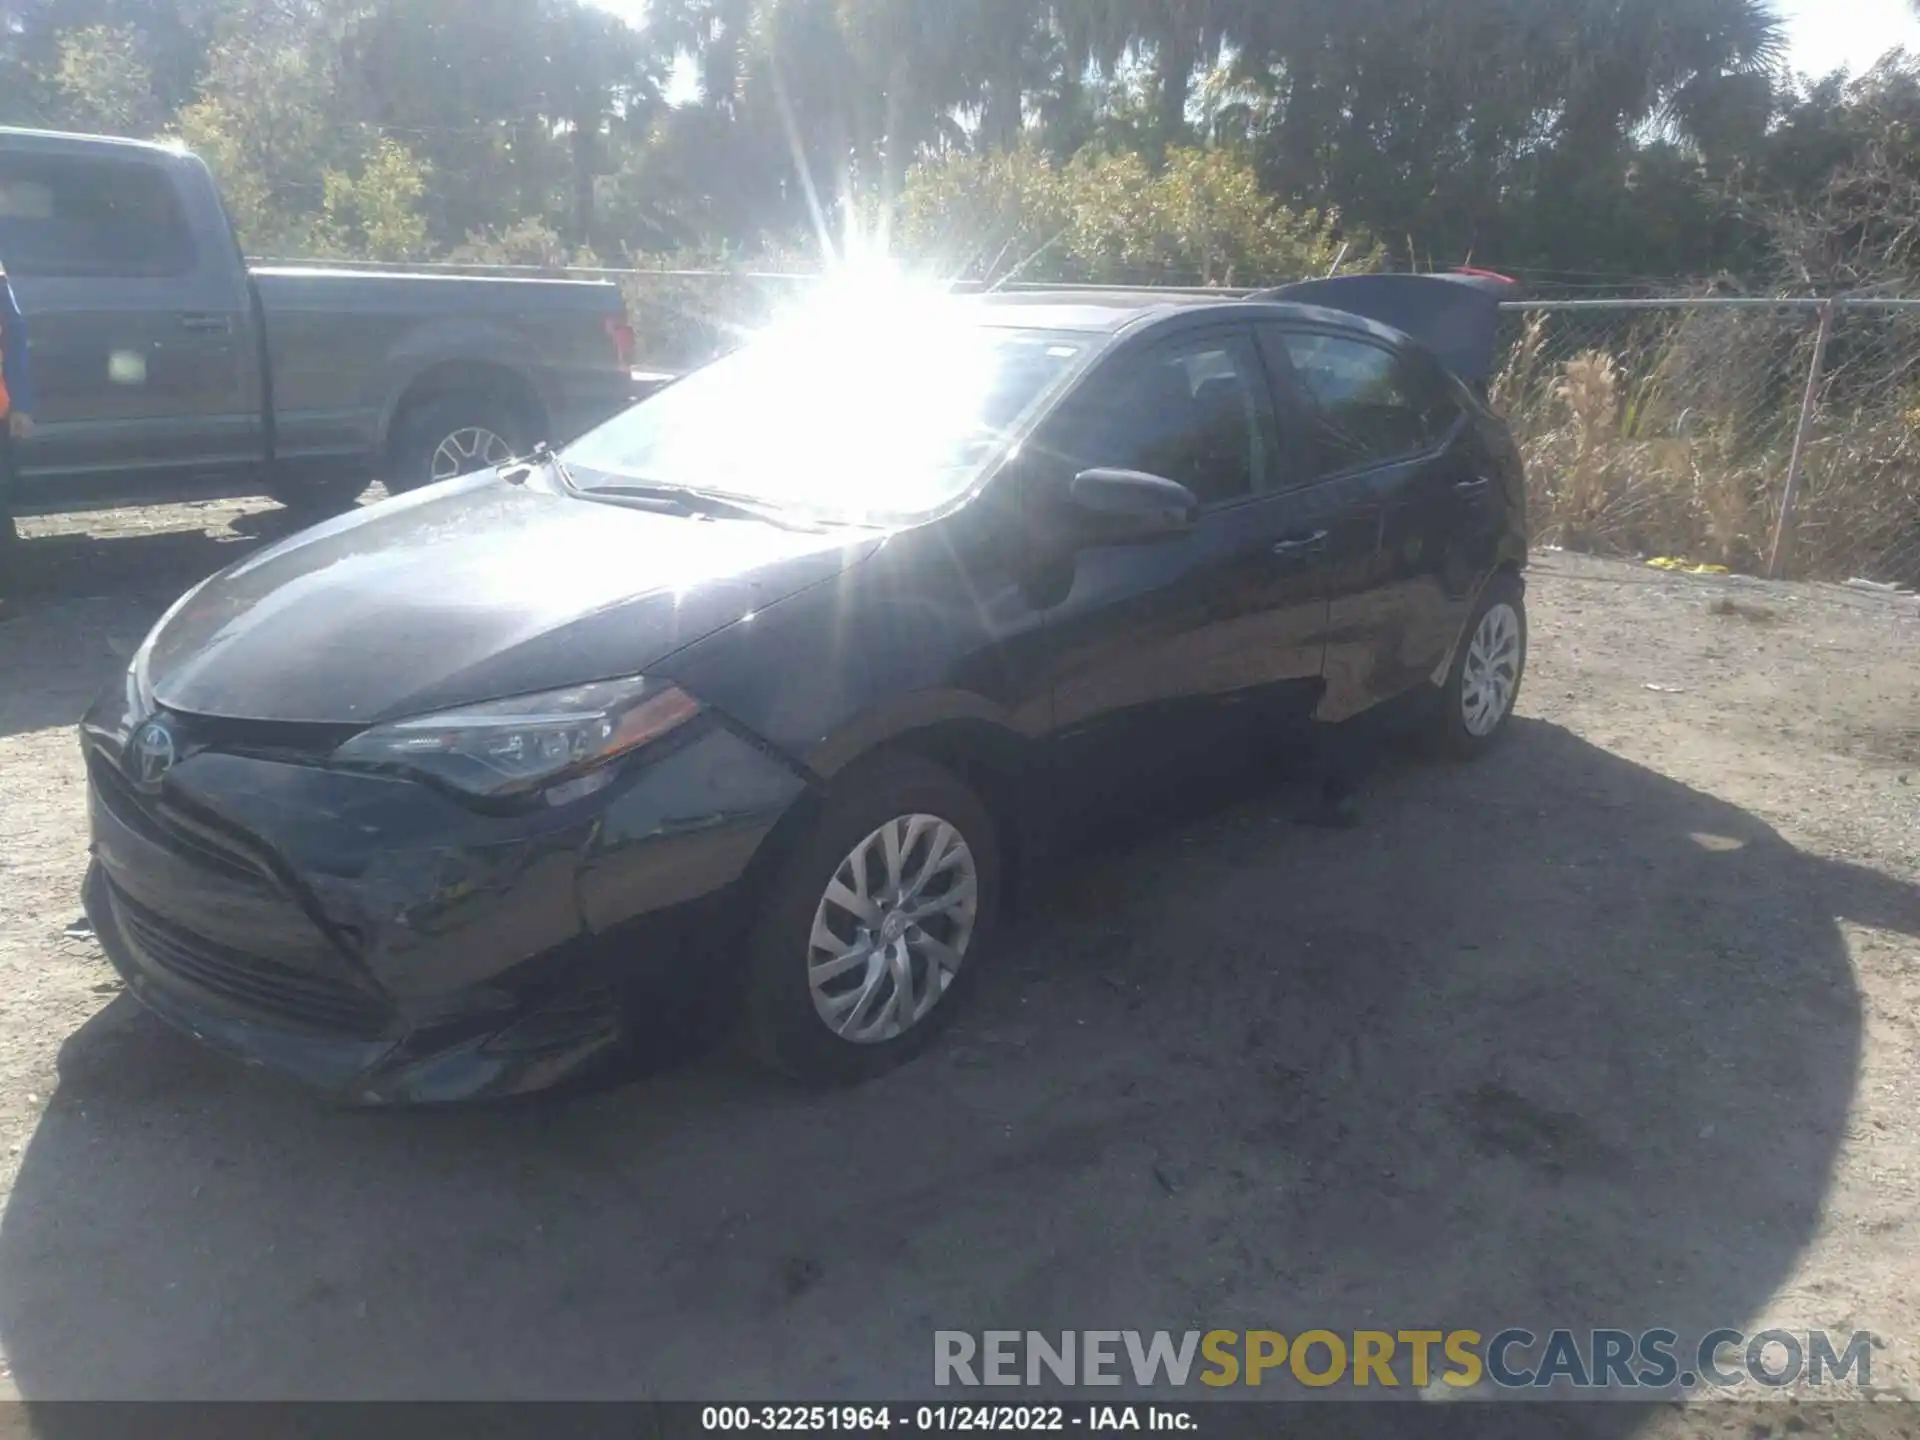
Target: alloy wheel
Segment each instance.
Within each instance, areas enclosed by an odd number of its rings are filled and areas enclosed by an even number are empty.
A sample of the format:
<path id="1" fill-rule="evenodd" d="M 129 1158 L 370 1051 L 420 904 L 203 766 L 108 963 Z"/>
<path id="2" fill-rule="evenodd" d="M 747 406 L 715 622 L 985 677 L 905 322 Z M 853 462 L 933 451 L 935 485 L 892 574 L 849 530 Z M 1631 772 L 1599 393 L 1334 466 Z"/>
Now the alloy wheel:
<path id="1" fill-rule="evenodd" d="M 808 978 L 816 1014 L 838 1037 L 861 1045 L 893 1040 L 924 1019 L 937 1005 L 958 974 L 973 935 L 980 883 L 974 854 L 957 828 L 934 815 L 910 814 L 890 820 L 859 842 L 838 866 L 816 909 L 808 951 Z"/>
<path id="2" fill-rule="evenodd" d="M 1488 607 L 1476 628 L 1469 645 L 1462 674 L 1460 702 L 1462 722 L 1470 735 L 1480 739 L 1492 733 L 1506 716 L 1517 692 L 1522 654 L 1521 624 L 1514 606 L 1503 601 Z"/>
<path id="3" fill-rule="evenodd" d="M 437 482 L 472 473 L 514 459 L 512 447 L 499 435 L 484 427 L 472 426 L 455 431 L 442 441 L 433 454 L 430 472 L 432 482 Z"/>

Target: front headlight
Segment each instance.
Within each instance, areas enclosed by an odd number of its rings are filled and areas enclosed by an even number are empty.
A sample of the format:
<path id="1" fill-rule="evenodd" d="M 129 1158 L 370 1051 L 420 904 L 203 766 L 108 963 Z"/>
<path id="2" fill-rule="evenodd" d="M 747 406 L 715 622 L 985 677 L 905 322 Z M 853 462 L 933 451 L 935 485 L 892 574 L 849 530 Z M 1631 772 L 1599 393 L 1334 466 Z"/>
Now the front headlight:
<path id="1" fill-rule="evenodd" d="M 352 738 L 333 753 L 332 763 L 348 767 L 413 773 L 478 798 L 496 800 L 541 792 L 550 804 L 564 804 L 600 789 L 613 778 L 609 762 L 663 737 L 700 713 L 700 703 L 670 683 L 635 677 L 486 703 L 375 727 Z"/>

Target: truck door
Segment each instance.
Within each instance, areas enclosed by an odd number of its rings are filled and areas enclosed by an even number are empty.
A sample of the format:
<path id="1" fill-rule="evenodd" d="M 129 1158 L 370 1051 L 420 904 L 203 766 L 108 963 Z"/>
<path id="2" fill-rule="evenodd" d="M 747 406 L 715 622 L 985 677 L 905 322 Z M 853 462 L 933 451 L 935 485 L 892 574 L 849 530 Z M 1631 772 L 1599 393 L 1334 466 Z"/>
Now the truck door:
<path id="1" fill-rule="evenodd" d="M 36 434 L 22 450 L 21 501 L 48 510 L 110 496 L 130 498 L 194 488 L 244 488 L 265 457 L 262 392 L 244 269 L 209 178 L 186 158 L 141 149 L 31 141 L 0 147 L 0 254 L 26 318 L 37 395 Z M 181 177 L 201 179 L 210 215 L 196 215 Z"/>

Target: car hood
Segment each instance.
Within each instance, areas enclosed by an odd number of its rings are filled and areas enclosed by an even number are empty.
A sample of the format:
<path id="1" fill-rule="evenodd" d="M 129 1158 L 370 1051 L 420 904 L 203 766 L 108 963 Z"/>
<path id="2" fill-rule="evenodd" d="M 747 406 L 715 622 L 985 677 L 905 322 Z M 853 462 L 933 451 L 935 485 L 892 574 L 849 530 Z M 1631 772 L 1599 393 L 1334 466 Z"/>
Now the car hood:
<path id="1" fill-rule="evenodd" d="M 182 713 L 269 721 L 366 725 L 477 701 L 647 671 L 676 650 L 825 579 L 872 552 L 880 538 L 865 530 L 803 531 L 750 520 L 696 518 L 593 501 L 531 483 L 519 486 L 479 475 L 360 510 L 289 538 L 214 576 L 182 601 L 151 638 L 145 662 L 147 683 L 157 704 Z"/>

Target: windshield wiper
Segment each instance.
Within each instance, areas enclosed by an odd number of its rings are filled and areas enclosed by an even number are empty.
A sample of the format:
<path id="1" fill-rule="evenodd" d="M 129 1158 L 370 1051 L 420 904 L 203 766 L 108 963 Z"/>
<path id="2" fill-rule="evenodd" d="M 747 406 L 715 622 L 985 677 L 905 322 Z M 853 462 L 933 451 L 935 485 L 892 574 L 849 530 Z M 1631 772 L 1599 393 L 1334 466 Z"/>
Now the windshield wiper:
<path id="1" fill-rule="evenodd" d="M 791 513 L 771 504 L 760 504 L 744 498 L 672 484 L 640 482 L 616 482 L 574 487 L 576 493 L 584 497 L 659 503 L 675 507 L 687 513 L 716 517 L 763 521 L 800 530 L 817 530 L 825 527 L 799 519 Z"/>

